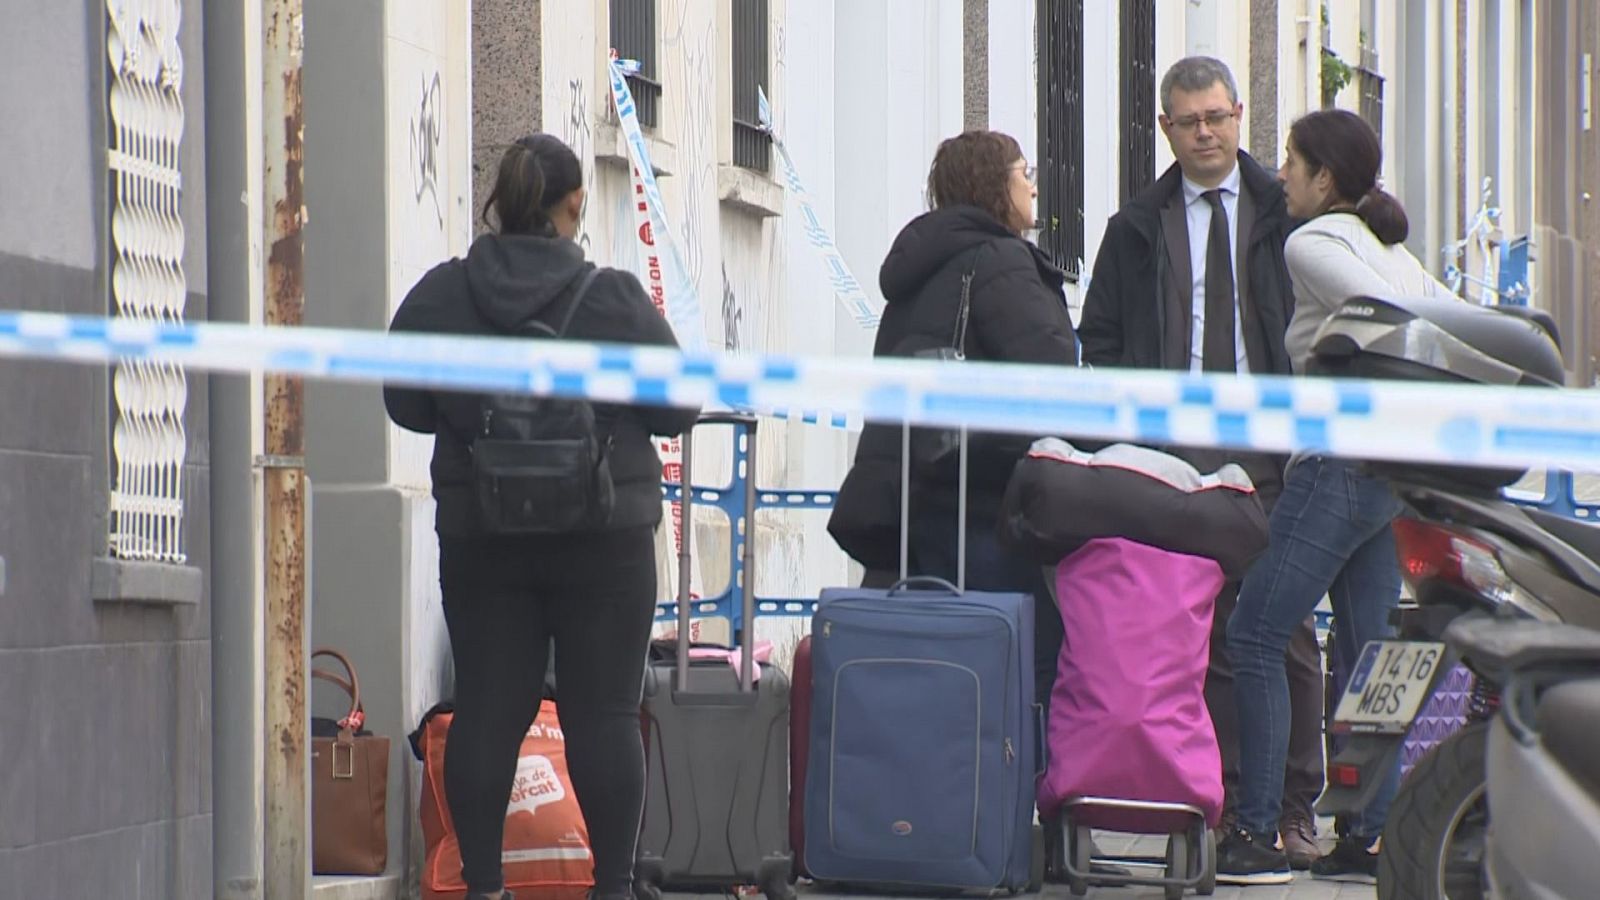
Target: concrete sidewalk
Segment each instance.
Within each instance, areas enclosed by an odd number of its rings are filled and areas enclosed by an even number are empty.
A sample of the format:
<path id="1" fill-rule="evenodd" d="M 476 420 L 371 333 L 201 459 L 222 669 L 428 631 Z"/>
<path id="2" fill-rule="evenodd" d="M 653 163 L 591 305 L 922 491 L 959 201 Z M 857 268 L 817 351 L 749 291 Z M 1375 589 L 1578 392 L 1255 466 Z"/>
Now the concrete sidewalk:
<path id="1" fill-rule="evenodd" d="M 1307 873 L 1297 873 L 1295 881 L 1288 885 L 1240 887 L 1219 885 L 1213 897 L 1217 900 L 1377 900 L 1374 886 L 1313 880 Z M 1162 856 L 1165 852 L 1165 838 L 1154 836 L 1137 837 L 1096 831 L 1096 843 L 1107 856 Z M 1086 896 L 1091 900 L 1163 900 L 1163 890 L 1156 887 L 1127 887 L 1123 888 L 1092 888 Z M 801 900 L 887 900 L 892 894 L 838 894 L 803 886 L 799 890 Z M 1051 884 L 1038 896 L 1047 900 L 1073 900 L 1065 885 Z M 668 900 L 726 900 L 726 894 L 666 894 Z M 1323 850 L 1332 850 L 1331 823 L 1324 820 L 1321 824 Z M 1196 898 L 1197 894 L 1189 892 L 1185 898 Z M 1031 895 L 1019 895 L 1018 900 L 1024 900 Z"/>

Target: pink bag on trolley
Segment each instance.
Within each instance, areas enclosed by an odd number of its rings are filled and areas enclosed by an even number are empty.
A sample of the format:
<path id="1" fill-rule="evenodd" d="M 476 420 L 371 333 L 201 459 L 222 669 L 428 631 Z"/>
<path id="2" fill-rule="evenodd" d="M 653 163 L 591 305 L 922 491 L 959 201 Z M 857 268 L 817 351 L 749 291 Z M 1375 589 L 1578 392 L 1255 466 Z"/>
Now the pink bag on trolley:
<path id="1" fill-rule="evenodd" d="M 1091 539 L 1057 564 L 1053 585 L 1067 638 L 1058 657 L 1058 674 L 1051 698 L 1047 737 L 1050 762 L 1036 794 L 1041 817 L 1054 817 L 1068 799 L 1087 797 L 1188 804 L 1202 811 L 1209 826 L 1217 826 L 1223 802 L 1220 753 L 1204 696 L 1214 600 L 1223 583 L 1222 569 L 1215 560 L 1161 549 L 1120 537 Z M 1172 813 L 1086 806 L 1074 812 L 1075 821 L 1088 826 L 1135 833 L 1161 833 L 1186 826 L 1183 817 Z"/>

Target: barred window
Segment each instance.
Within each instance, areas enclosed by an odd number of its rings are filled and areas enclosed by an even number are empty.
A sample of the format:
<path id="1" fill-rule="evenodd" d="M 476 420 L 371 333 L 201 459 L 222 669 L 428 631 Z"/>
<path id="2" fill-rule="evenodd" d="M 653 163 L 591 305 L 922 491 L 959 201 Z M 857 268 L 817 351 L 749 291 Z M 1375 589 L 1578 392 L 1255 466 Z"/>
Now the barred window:
<path id="1" fill-rule="evenodd" d="M 626 79 L 634 99 L 640 124 L 646 127 L 655 127 L 658 123 L 658 112 L 662 89 L 657 77 L 657 0 L 610 0 L 610 45 L 621 57 L 636 60 L 640 65 L 639 71 Z"/>
<path id="2" fill-rule="evenodd" d="M 760 126 L 758 108 L 758 88 L 763 91 L 768 89 L 769 54 L 768 50 L 769 0 L 732 0 L 732 74 L 733 122 L 733 161 L 735 165 L 764 173 L 770 169 L 770 145 L 768 135 Z"/>
<path id="3" fill-rule="evenodd" d="M 1124 204 L 1148 187 L 1154 180 L 1156 122 L 1157 118 L 1155 58 L 1155 0 L 1121 0 L 1121 27 L 1120 76 L 1121 118 L 1120 199 Z"/>
<path id="4" fill-rule="evenodd" d="M 1038 103 L 1038 178 L 1040 229 L 1039 245 L 1074 281 L 1079 275 L 1084 254 L 1083 165 L 1083 0 L 1038 0 L 1036 26 L 1039 66 Z"/>
<path id="5" fill-rule="evenodd" d="M 1361 49 L 1361 64 L 1357 71 L 1360 95 L 1359 100 L 1359 114 L 1373 129 L 1381 141 L 1383 132 L 1384 77 L 1379 72 L 1379 65 L 1376 51 L 1364 45 Z M 1491 85 L 1498 84 L 1498 79 L 1486 82 Z"/>

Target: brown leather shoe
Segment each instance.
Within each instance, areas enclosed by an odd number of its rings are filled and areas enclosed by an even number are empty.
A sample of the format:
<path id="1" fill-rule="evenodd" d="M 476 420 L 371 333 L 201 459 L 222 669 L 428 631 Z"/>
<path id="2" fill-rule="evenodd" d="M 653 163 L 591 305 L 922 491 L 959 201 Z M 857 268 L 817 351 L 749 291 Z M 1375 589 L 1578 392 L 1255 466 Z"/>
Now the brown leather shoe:
<path id="1" fill-rule="evenodd" d="M 1280 822 L 1279 831 L 1282 847 L 1289 860 L 1292 869 L 1304 871 L 1309 869 L 1314 861 L 1322 856 L 1317 840 L 1317 834 L 1314 822 L 1310 816 L 1302 812 L 1295 811 L 1285 815 Z"/>

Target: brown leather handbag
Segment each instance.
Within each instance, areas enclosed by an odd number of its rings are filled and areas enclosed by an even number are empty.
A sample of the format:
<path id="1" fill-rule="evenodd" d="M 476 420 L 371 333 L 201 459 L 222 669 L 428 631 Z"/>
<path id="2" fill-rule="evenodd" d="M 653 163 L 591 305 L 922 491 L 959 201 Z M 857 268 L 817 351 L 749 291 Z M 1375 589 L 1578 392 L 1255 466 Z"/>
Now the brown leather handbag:
<path id="1" fill-rule="evenodd" d="M 327 656 L 341 663 L 349 680 L 337 674 L 313 668 L 311 677 L 338 685 L 351 697 L 349 714 L 334 723 L 314 719 L 311 758 L 313 870 L 315 874 L 382 875 L 387 863 L 386 797 L 390 749 L 390 738 L 375 736 L 363 728 L 364 714 L 357 675 L 348 658 L 336 650 L 321 647 L 312 653 L 312 659 Z"/>

